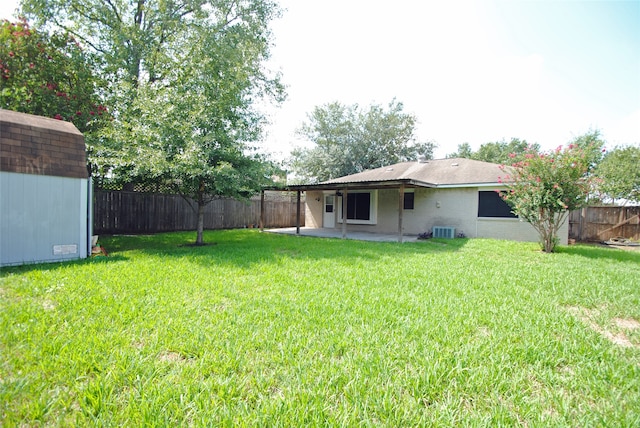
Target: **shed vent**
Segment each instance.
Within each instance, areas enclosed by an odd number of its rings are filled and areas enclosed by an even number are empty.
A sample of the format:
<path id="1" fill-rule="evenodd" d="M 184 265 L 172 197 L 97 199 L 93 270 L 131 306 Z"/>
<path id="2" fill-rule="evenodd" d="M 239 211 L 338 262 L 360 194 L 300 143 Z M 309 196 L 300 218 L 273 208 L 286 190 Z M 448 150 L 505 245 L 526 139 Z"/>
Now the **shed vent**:
<path id="1" fill-rule="evenodd" d="M 432 231 L 433 235 L 432 234 L 433 238 L 454 238 L 455 236 L 455 228 L 453 227 L 438 227 L 434 226 Z"/>

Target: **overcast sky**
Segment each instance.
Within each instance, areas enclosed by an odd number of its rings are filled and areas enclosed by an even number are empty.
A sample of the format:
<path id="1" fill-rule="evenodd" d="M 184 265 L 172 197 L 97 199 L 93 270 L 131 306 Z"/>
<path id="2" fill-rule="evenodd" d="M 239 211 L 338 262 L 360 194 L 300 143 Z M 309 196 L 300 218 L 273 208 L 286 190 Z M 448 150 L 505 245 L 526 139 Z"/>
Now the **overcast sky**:
<path id="1" fill-rule="evenodd" d="M 417 139 L 437 143 L 436 157 L 442 157 L 456 150 L 458 144 L 468 141 L 475 150 L 483 143 L 516 137 L 551 149 L 591 129 L 600 129 L 609 147 L 621 144 L 640 144 L 640 0 L 620 1 L 511 1 L 488 0 L 468 1 L 386 0 L 280 0 L 284 16 L 273 23 L 274 44 L 270 67 L 281 71 L 288 88 L 288 100 L 278 109 L 271 112 L 265 148 L 280 158 L 285 157 L 293 146 L 305 144 L 294 133 L 314 107 L 334 101 L 366 107 L 372 103 L 387 105 L 394 97 L 419 119 Z M 9 17 L 16 1 L 2 0 L 1 17 Z"/>

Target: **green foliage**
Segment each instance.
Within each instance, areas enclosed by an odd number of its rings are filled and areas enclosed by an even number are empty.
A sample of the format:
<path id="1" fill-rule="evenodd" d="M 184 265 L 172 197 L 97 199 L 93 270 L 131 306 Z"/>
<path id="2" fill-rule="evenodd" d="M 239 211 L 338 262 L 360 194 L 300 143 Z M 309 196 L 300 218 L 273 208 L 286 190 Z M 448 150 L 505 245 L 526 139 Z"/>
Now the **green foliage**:
<path id="1" fill-rule="evenodd" d="M 299 132 L 315 145 L 311 148 L 298 148 L 293 150 L 290 162 L 291 167 L 298 179 L 307 182 L 318 182 L 408 160 L 415 160 L 420 157 L 431 158 L 436 144 L 430 142 L 424 143 L 416 143 L 414 133 L 417 119 L 414 115 L 403 112 L 403 104 L 393 99 L 386 109 L 382 106 L 373 104 L 366 110 L 361 110 L 358 105 L 348 106 L 335 102 L 315 108 L 308 116 L 308 122 L 304 123 Z"/>
<path id="2" fill-rule="evenodd" d="M 199 217 L 196 242 L 202 244 L 202 217 L 205 204 L 215 197 L 249 197 L 269 181 L 275 167 L 249 145 L 259 139 L 265 121 L 257 103 L 270 101 L 281 102 L 285 95 L 279 76 L 266 71 L 265 64 L 270 55 L 269 23 L 279 15 L 279 8 L 269 0 L 188 0 L 183 2 L 131 0 L 108 2 L 100 0 L 23 0 L 23 10 L 40 23 L 70 31 L 92 48 L 102 77 L 109 82 L 106 95 L 113 107 L 115 122 L 89 150 L 95 176 L 121 182 L 159 182 L 196 201 Z"/>
<path id="3" fill-rule="evenodd" d="M 597 130 L 591 130 L 584 134 L 574 138 L 571 143 L 578 148 L 583 151 L 586 163 L 588 164 L 589 169 L 588 173 L 592 174 L 595 170 L 603 158 L 605 151 L 604 147 L 606 142 L 601 137 L 600 131 L 596 129 Z"/>
<path id="4" fill-rule="evenodd" d="M 106 108 L 100 103 L 96 88 L 96 82 L 88 58 L 73 37 L 67 34 L 55 33 L 48 35 L 30 27 L 26 21 L 12 23 L 5 20 L 0 23 L 0 108 L 48 117 L 72 122 L 82 132 L 90 132 L 104 125 L 110 117 Z"/>
<path id="5" fill-rule="evenodd" d="M 465 158 L 472 159 L 473 153 L 473 151 L 470 144 L 466 142 L 465 143 L 459 144 L 456 152 L 447 155 L 446 157 L 449 158 Z"/>
<path id="6" fill-rule="evenodd" d="M 558 242 L 558 230 L 565 222 L 569 212 L 586 205 L 592 186 L 592 175 L 594 152 L 592 145 L 581 145 L 572 142 L 567 148 L 558 147 L 554 152 L 542 153 L 532 150 L 524 154 L 524 159 L 504 168 L 508 175 L 503 178 L 508 191 L 500 192 L 504 200 L 511 206 L 514 213 L 531 224 L 539 234 L 542 248 L 545 252 L 553 252 Z"/>
<path id="7" fill-rule="evenodd" d="M 622 200 L 626 203 L 640 203 L 640 147 L 636 146 L 629 146 L 627 147 L 618 147 L 608 152 L 598 166 L 595 173 L 598 178 L 598 183 L 597 188 L 603 198 L 607 198 L 614 201 L 618 200 Z"/>
<path id="8" fill-rule="evenodd" d="M 189 248 L 190 233 L 137 236 L 99 237 L 111 256 L 76 262 L 1 269 L 0 277 L 0 425 L 5 426 L 539 426 L 637 426 L 640 419 L 639 329 L 621 327 L 616 321 L 640 320 L 640 253 L 586 246 L 564 247 L 551 256 L 535 251 L 535 244 L 481 239 L 396 244 L 282 236 L 246 230 L 206 231 L 211 246 Z M 626 337 L 625 348 L 611 340 Z"/>
<path id="9" fill-rule="evenodd" d="M 538 152 L 541 148 L 537 143 L 532 145 L 523 140 L 517 138 L 513 138 L 508 142 L 504 141 L 486 143 L 481 145 L 478 151 L 474 152 L 468 142 L 458 145 L 457 152 L 447 155 L 448 158 L 460 157 L 499 164 L 513 163 L 515 153 L 515 158 L 520 158 L 530 151 Z"/>

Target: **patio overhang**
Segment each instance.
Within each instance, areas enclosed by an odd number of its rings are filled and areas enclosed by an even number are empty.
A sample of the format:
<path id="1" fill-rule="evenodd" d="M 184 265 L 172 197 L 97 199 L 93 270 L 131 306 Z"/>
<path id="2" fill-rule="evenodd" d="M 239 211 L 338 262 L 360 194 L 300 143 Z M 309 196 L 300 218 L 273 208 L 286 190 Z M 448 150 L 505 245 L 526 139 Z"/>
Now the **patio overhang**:
<path id="1" fill-rule="evenodd" d="M 347 196 L 349 191 L 387 189 L 398 189 L 398 231 L 397 238 L 398 242 L 403 242 L 403 227 L 404 199 L 405 189 L 421 187 L 424 188 L 433 188 L 438 187 L 436 184 L 423 182 L 418 180 L 410 179 L 398 179 L 394 180 L 367 181 L 355 182 L 342 181 L 336 182 L 327 182 L 315 184 L 292 185 L 281 187 L 264 188 L 261 193 L 261 206 L 260 229 L 264 232 L 264 192 L 267 190 L 273 191 L 296 192 L 297 196 L 296 229 L 296 235 L 300 235 L 301 201 L 301 193 L 311 191 L 338 191 L 342 193 L 343 212 L 348 212 L 347 208 L 348 200 Z M 347 221 L 342 221 L 342 238 L 347 239 Z"/>
<path id="2" fill-rule="evenodd" d="M 351 190 L 370 190 L 377 189 L 400 188 L 400 187 L 409 188 L 421 187 L 430 188 L 437 187 L 437 184 L 423 182 L 411 179 L 401 179 L 397 180 L 372 181 L 360 182 L 334 182 L 313 184 L 291 185 L 280 188 L 271 188 L 266 190 L 299 191 L 324 191 L 348 189 Z"/>

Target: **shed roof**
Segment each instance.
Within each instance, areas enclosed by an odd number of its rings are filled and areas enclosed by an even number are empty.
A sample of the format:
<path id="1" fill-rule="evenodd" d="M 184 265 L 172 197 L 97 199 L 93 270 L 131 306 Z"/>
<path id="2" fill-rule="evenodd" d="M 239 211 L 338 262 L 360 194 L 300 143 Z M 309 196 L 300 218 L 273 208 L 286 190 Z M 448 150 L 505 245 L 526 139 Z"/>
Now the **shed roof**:
<path id="1" fill-rule="evenodd" d="M 86 154 L 84 138 L 82 134 L 72 123 L 44 117 L 7 110 L 0 109 L 0 171 L 40 175 L 58 176 L 76 178 L 87 178 Z"/>
<path id="2" fill-rule="evenodd" d="M 463 158 L 451 158 L 422 161 L 403 162 L 358 173 L 330 180 L 314 185 L 289 186 L 291 189 L 304 190 L 339 188 L 343 187 L 358 188 L 398 187 L 402 184 L 414 187 L 463 187 L 496 185 L 500 183 L 500 178 L 506 175 L 499 164 L 490 163 Z"/>

